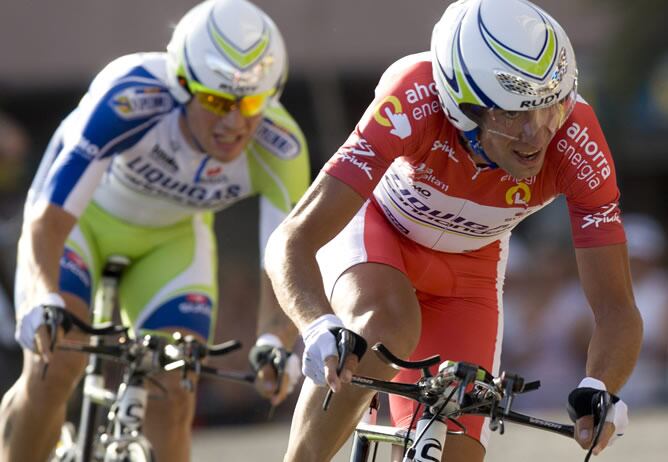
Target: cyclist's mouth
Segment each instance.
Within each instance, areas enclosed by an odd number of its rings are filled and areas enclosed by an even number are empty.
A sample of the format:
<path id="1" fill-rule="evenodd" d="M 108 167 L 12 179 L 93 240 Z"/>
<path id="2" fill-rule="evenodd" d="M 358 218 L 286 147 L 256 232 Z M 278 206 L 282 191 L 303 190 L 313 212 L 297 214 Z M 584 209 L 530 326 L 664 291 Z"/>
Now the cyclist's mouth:
<path id="1" fill-rule="evenodd" d="M 230 147 L 238 143 L 243 138 L 242 134 L 231 135 L 229 134 L 214 134 L 213 137 L 215 142 L 220 146 L 226 147 Z"/>
<path id="2" fill-rule="evenodd" d="M 538 161 L 540 158 L 541 151 L 539 150 L 528 152 L 513 150 L 513 154 L 516 159 L 521 163 L 525 165 L 531 165 Z"/>

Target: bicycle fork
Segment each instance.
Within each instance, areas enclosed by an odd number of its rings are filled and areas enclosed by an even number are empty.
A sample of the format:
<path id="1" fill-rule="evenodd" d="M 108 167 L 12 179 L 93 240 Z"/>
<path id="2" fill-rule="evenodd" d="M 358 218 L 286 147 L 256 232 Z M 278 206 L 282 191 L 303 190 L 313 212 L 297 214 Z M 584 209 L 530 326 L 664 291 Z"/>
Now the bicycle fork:
<path id="1" fill-rule="evenodd" d="M 439 416 L 435 416 L 426 408 L 416 425 L 415 438 L 415 442 L 408 450 L 401 462 L 441 462 L 447 433 L 447 426 L 444 420 Z"/>

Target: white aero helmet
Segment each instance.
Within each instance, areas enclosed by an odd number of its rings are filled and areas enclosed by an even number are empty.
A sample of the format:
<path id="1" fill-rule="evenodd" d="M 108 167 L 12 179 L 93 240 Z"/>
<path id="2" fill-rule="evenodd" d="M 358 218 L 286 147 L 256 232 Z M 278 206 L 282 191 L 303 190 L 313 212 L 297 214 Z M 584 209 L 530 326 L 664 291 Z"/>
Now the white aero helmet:
<path id="1" fill-rule="evenodd" d="M 468 105 L 510 111 L 523 111 L 547 107 L 559 103 L 564 104 L 562 125 L 575 104 L 577 81 L 577 68 L 573 48 L 563 28 L 543 10 L 526 0 L 460 0 L 448 7 L 442 17 L 433 29 L 431 45 L 433 72 L 442 106 L 449 121 L 462 132 L 470 132 L 478 128 L 478 124 L 462 111 L 462 107 Z"/>
<path id="2" fill-rule="evenodd" d="M 203 90 L 226 97 L 239 98 L 250 95 L 269 94 L 275 98 L 279 96 L 287 76 L 287 55 L 282 36 L 274 22 L 260 9 L 246 0 L 208 0 L 191 9 L 177 24 L 167 48 L 168 56 L 168 74 L 174 95 L 182 102 L 188 101 L 194 91 Z"/>

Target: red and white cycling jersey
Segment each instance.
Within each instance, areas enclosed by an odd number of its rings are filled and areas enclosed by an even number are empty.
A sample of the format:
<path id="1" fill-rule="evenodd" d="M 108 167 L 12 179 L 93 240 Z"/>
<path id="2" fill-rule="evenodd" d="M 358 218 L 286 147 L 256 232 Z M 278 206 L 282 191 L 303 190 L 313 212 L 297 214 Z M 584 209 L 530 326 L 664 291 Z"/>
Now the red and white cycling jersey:
<path id="1" fill-rule="evenodd" d="M 626 242 L 618 204 L 619 196 L 612 157 L 592 108 L 581 98 L 564 126 L 556 133 L 547 151 L 544 165 L 539 175 L 518 181 L 501 169 L 482 169 L 476 166 L 465 147 L 460 142 L 457 129 L 448 122 L 439 104 L 429 53 L 420 53 L 399 60 L 386 71 L 377 86 L 375 98 L 346 142 L 328 162 L 323 170 L 349 185 L 364 197 L 372 197 L 387 218 L 400 233 L 426 247 L 439 251 L 456 253 L 474 251 L 506 236 L 520 221 L 548 204 L 560 193 L 566 196 L 570 214 L 573 239 L 576 247 L 590 247 Z"/>

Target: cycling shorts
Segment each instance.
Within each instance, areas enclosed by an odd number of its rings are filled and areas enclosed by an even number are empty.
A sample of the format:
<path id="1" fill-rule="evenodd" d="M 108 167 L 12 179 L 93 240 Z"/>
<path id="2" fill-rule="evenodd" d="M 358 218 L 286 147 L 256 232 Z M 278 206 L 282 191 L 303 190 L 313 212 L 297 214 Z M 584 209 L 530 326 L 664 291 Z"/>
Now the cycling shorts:
<path id="1" fill-rule="evenodd" d="M 317 256 L 327 296 L 331 297 L 337 279 L 348 269 L 355 265 L 370 262 L 389 265 L 404 273 L 411 282 L 422 311 L 422 328 L 418 346 L 409 359 L 415 360 L 438 354 L 442 360 L 465 361 L 481 365 L 494 374 L 498 373 L 500 359 L 503 324 L 502 315 L 502 288 L 507 258 L 508 238 L 493 243 L 474 252 L 456 254 L 434 251 L 414 242 L 400 234 L 387 220 L 374 202 L 367 202 L 343 231 L 318 252 Z M 390 401 L 392 424 L 407 427 L 410 423 L 415 407 L 412 401 L 399 397 L 391 396 Z M 484 417 L 465 416 L 459 420 L 467 428 L 467 434 L 479 441 L 486 447 L 490 433 Z M 401 371 L 394 380 L 400 382 L 417 382 L 420 372 Z"/>
<path id="2" fill-rule="evenodd" d="M 142 227 L 129 224 L 110 215 L 93 202 L 87 208 L 68 238 L 60 262 L 60 290 L 75 295 L 91 306 L 103 266 L 108 256 L 118 254 L 128 257 L 131 263 L 122 275 L 119 292 L 122 321 L 139 333 L 171 329 L 179 329 L 197 334 L 204 339 L 210 339 L 217 303 L 217 278 L 216 243 L 212 229 L 213 215 L 209 212 L 199 213 L 174 225 L 163 227 Z M 22 297 L 17 291 L 17 304 Z M 17 289 L 26 285 L 17 283 Z M 96 322 L 109 321 L 96 318 Z M 17 279 L 22 276 L 20 270 L 17 274 Z"/>

